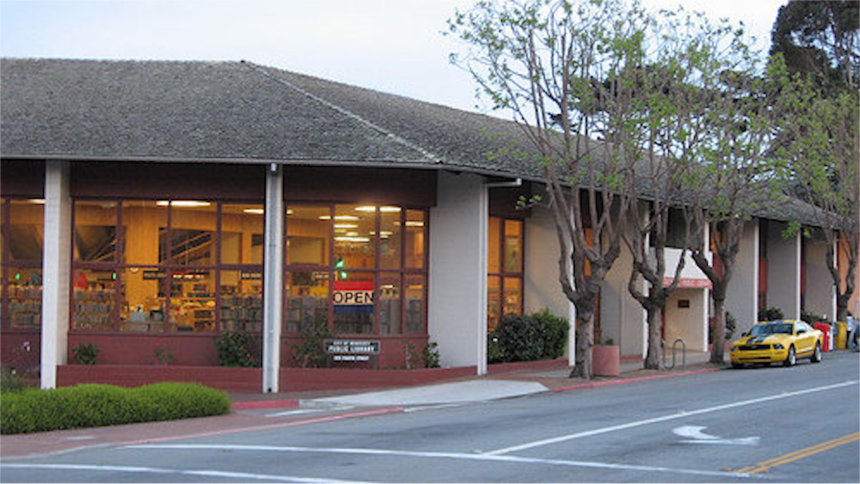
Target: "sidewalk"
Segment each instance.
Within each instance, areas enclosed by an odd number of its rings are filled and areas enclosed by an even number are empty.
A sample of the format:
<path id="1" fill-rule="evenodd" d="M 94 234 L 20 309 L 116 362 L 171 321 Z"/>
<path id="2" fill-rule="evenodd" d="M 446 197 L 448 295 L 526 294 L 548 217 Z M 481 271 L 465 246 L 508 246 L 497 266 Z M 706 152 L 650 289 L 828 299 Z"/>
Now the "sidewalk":
<path id="1" fill-rule="evenodd" d="M 569 369 L 562 361 L 557 368 L 538 370 L 528 369 L 507 371 L 486 376 L 471 376 L 434 384 L 394 389 L 390 388 L 371 390 L 346 390 L 268 394 L 256 393 L 230 393 L 234 410 L 314 407 L 338 404 L 379 406 L 386 405 L 424 405 L 470 401 L 480 401 L 552 391 L 562 391 L 598 387 L 651 379 L 681 376 L 690 372 L 715 371 L 721 366 L 708 363 L 710 353 L 696 352 L 687 352 L 686 371 L 679 356 L 674 369 L 662 371 L 642 369 L 642 361 L 621 363 L 619 377 L 596 377 L 592 380 L 569 377 Z M 665 362 L 672 365 L 671 357 Z"/>

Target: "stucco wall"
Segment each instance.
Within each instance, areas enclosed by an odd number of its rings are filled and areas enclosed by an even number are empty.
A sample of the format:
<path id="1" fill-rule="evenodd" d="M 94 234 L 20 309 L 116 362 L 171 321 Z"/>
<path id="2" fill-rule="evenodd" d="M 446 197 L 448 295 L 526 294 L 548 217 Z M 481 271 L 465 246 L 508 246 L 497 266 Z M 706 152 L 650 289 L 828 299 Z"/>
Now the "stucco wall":
<path id="1" fill-rule="evenodd" d="M 758 305 L 759 245 L 759 224 L 757 219 L 745 224 L 739 251 L 736 257 L 733 276 L 729 283 L 726 301 L 726 310 L 735 317 L 737 325 L 735 335 L 748 330 L 757 322 Z"/>
<path id="2" fill-rule="evenodd" d="M 827 247 L 824 241 L 820 241 L 813 239 L 804 239 L 804 253 L 805 287 L 804 306 L 806 311 L 832 319 L 835 315 L 835 296 L 832 278 L 827 267 L 826 258 Z"/>
<path id="3" fill-rule="evenodd" d="M 477 366 L 480 374 L 486 373 L 487 275 L 487 251 L 488 199 L 483 177 L 469 174 L 453 174 L 440 171 L 437 189 L 437 205 L 430 210 L 430 249 L 428 327 L 430 340 L 438 343 L 442 366 Z"/>
<path id="4" fill-rule="evenodd" d="M 800 318 L 801 245 L 800 233 L 786 239 L 782 235 L 782 231 L 786 229 L 787 224 L 770 220 L 767 224 L 768 230 L 767 238 L 768 244 L 767 285 L 767 302 L 769 307 L 775 307 L 781 309 L 784 317 L 794 319 Z"/>

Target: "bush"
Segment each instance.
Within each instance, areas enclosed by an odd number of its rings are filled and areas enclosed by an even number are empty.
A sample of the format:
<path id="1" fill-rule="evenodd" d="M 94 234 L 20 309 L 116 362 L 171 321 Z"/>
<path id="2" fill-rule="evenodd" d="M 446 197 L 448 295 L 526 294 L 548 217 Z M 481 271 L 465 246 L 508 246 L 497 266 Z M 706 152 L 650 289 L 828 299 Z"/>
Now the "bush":
<path id="1" fill-rule="evenodd" d="M 16 372 L 9 368 L 3 368 L 0 374 L 0 393 L 7 392 L 20 391 L 27 387 L 26 383 L 24 381 Z"/>
<path id="2" fill-rule="evenodd" d="M 232 367 L 257 367 L 262 366 L 260 362 L 254 355 L 256 344 L 254 336 L 242 331 L 235 332 L 223 332 L 219 337 L 214 340 L 221 366 Z"/>
<path id="3" fill-rule="evenodd" d="M 318 325 L 302 326 L 302 340 L 292 345 L 293 357 L 298 366 L 304 368 L 310 367 L 317 368 L 326 366 L 328 360 L 328 356 L 325 350 L 325 340 L 333 338 L 326 325 L 322 324 Z"/>
<path id="4" fill-rule="evenodd" d="M 779 308 L 773 307 L 768 308 L 760 310 L 758 316 L 758 321 L 771 321 L 780 320 L 784 318 L 783 312 Z"/>
<path id="5" fill-rule="evenodd" d="M 109 385 L 89 384 L 47 390 L 27 389 L 18 392 L 4 393 L 0 397 L 0 433 L 9 434 L 56 430 L 176 419 L 225 414 L 230 411 L 230 400 L 225 392 L 197 384 L 185 383 L 159 383 L 135 388 L 123 388 Z"/>
<path id="6" fill-rule="evenodd" d="M 76 364 L 91 365 L 97 365 L 99 349 L 95 344 L 84 344 L 82 343 L 72 350 L 73 352 L 73 359 Z"/>
<path id="7" fill-rule="evenodd" d="M 544 350 L 542 358 L 549 359 L 555 359 L 563 356 L 565 351 L 565 347 L 567 343 L 569 330 L 569 323 L 567 319 L 553 315 L 548 308 L 544 308 L 541 312 L 530 315 L 538 324 L 543 326 L 544 336 Z"/>
<path id="8" fill-rule="evenodd" d="M 801 313 L 801 320 L 811 325 L 816 322 L 820 322 L 827 323 L 828 319 L 827 318 L 817 314 L 803 310 Z"/>
<path id="9" fill-rule="evenodd" d="M 569 331 L 569 324 L 567 319 L 554 316 L 547 308 L 540 312 L 528 315 L 507 315 L 500 322 L 497 328 L 488 335 L 487 359 L 489 363 L 524 361 L 530 361 L 542 359 L 552 359 L 561 357 L 564 353 Z"/>
<path id="10" fill-rule="evenodd" d="M 440 354 L 438 350 L 438 344 L 435 342 L 428 342 L 426 346 L 423 349 L 422 353 L 422 357 L 424 364 L 425 368 L 436 368 L 440 367 Z"/>

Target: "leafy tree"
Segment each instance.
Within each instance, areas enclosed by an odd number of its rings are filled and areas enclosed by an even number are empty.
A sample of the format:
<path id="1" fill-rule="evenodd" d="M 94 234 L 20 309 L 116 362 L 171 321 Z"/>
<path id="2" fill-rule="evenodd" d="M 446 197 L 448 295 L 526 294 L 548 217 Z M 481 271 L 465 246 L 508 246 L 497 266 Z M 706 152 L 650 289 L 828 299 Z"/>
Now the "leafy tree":
<path id="1" fill-rule="evenodd" d="M 542 165 L 548 205 L 553 213 L 561 250 L 559 261 L 561 290 L 575 306 L 577 316 L 575 362 L 571 375 L 592 378 L 591 353 L 596 302 L 602 282 L 620 252 L 620 233 L 631 199 L 629 189 L 639 145 L 636 79 L 640 76 L 645 47 L 644 41 L 650 21 L 636 4 L 629 9 L 619 0 L 560 1 L 545 0 L 503 1 L 480 0 L 472 9 L 449 20 L 449 30 L 469 46 L 466 57 L 452 56 L 454 62 L 466 65 L 480 86 L 480 94 L 490 100 L 494 109 L 511 111 L 530 147 L 533 159 Z"/>

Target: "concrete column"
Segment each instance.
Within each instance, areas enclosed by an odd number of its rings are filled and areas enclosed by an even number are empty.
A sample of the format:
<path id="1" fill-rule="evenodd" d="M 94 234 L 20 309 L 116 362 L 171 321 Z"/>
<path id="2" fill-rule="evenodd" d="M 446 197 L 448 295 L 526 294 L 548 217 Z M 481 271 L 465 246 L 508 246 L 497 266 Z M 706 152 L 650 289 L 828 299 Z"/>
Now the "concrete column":
<path id="1" fill-rule="evenodd" d="M 829 319 L 834 319 L 836 310 L 835 291 L 832 278 L 828 269 L 826 256 L 827 248 L 826 241 L 818 240 L 814 239 L 804 239 L 805 249 L 805 259 L 804 263 L 805 275 L 805 289 L 804 306 L 807 311 L 818 315 L 825 316 Z"/>
<path id="2" fill-rule="evenodd" d="M 524 285 L 524 308 L 526 313 L 538 312 L 546 308 L 556 316 L 568 318 L 569 322 L 574 323 L 575 309 L 563 292 L 559 280 L 559 262 L 560 248 L 551 209 L 539 206 L 531 209 L 531 215 L 526 219 L 525 228 Z M 574 341 L 573 329 L 575 326 L 571 325 L 568 341 Z M 568 347 L 567 356 L 571 358 L 573 354 Z"/>
<path id="3" fill-rule="evenodd" d="M 263 393 L 275 393 L 279 391 L 281 325 L 283 313 L 283 290 L 284 218 L 283 168 L 275 164 L 271 164 L 266 174 L 265 223 L 264 231 L 265 245 L 263 307 L 263 376 L 262 389 Z"/>
<path id="4" fill-rule="evenodd" d="M 758 310 L 759 266 L 759 224 L 757 219 L 746 223 L 744 227 L 739 250 L 735 260 L 734 273 L 727 290 L 726 308 L 735 318 L 737 327 L 735 333 L 737 335 L 748 330 L 757 322 Z"/>
<path id="5" fill-rule="evenodd" d="M 791 319 L 799 319 L 801 310 L 801 289 L 800 285 L 801 277 L 801 234 L 798 233 L 788 238 L 783 238 L 782 233 L 787 227 L 786 223 L 774 221 L 767 221 L 767 251 L 768 255 L 767 274 L 767 302 L 769 307 L 775 307 L 782 310 L 784 317 Z"/>
<path id="6" fill-rule="evenodd" d="M 430 250 L 428 327 L 430 339 L 438 343 L 442 366 L 477 366 L 477 374 L 486 374 L 487 368 L 486 344 L 487 340 L 487 263 L 489 210 L 488 193 L 483 177 L 477 175 L 440 172 L 438 180 L 437 206 L 430 210 Z"/>
<path id="7" fill-rule="evenodd" d="M 43 262 L 42 273 L 43 280 L 41 330 L 41 388 L 55 388 L 57 384 L 57 366 L 67 363 L 68 347 L 70 283 L 71 275 L 71 204 L 69 180 L 70 168 L 69 161 L 48 161 L 46 165 L 45 187 Z"/>

